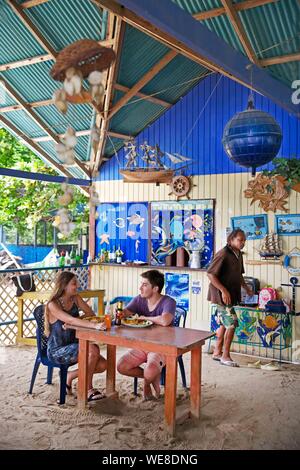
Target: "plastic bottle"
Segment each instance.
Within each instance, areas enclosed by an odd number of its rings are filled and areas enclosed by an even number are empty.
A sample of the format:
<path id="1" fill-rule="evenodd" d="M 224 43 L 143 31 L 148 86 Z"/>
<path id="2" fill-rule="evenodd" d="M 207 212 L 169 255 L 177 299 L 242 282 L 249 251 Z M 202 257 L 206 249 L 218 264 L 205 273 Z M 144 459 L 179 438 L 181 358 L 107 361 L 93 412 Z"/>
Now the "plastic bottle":
<path id="1" fill-rule="evenodd" d="M 111 302 L 107 301 L 105 309 L 105 313 L 104 322 L 107 330 L 111 328 L 111 316 L 110 307 L 110 303 Z"/>

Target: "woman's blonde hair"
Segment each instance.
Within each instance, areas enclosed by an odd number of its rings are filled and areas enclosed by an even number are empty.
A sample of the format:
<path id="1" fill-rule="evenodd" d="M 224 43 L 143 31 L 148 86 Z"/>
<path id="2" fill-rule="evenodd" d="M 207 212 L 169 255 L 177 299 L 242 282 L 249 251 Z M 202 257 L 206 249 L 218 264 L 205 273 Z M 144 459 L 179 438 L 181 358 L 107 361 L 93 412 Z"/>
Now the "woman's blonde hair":
<path id="1" fill-rule="evenodd" d="M 72 272 L 68 271 L 62 271 L 57 277 L 55 281 L 55 285 L 51 296 L 46 306 L 45 311 L 44 334 L 48 337 L 50 333 L 49 315 L 48 308 L 48 304 L 53 301 L 57 301 L 64 293 L 66 288 L 70 281 L 72 281 L 75 277 L 76 279 L 76 274 Z"/>

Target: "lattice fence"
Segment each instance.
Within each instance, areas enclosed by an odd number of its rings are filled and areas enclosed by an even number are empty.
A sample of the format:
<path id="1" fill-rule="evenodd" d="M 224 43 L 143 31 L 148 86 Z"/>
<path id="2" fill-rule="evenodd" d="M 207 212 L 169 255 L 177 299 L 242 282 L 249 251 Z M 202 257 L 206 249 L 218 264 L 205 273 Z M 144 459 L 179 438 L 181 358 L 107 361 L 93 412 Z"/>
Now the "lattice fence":
<path id="1" fill-rule="evenodd" d="M 17 330 L 17 314 L 18 310 L 17 305 L 18 298 L 16 295 L 16 289 L 11 279 L 15 275 L 25 272 L 25 270 L 6 271 L 0 272 L 0 345 L 16 344 Z M 81 267 L 40 269 L 32 270 L 26 270 L 26 273 L 32 273 L 37 291 L 50 290 L 54 288 L 55 279 L 58 273 L 63 270 L 67 270 L 76 273 L 80 286 L 81 290 L 87 289 L 89 281 L 89 267 Z M 39 304 L 38 300 L 31 301 L 26 299 L 24 302 L 24 328 L 23 333 L 24 337 L 35 337 L 35 322 L 32 315 L 33 309 Z"/>

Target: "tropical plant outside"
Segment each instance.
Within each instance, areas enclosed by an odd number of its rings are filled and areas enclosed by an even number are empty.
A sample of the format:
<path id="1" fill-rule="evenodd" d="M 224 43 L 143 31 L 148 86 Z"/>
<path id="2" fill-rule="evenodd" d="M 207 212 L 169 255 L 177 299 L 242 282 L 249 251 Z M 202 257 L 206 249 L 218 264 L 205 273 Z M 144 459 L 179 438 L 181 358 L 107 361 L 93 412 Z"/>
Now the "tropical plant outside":
<path id="1" fill-rule="evenodd" d="M 59 183 L 48 183 L 44 182 L 4 176 L 0 176 L 0 223 L 9 234 L 13 229 L 17 229 L 21 237 L 30 240 L 29 232 L 33 233 L 34 228 L 39 221 L 46 221 L 48 231 L 54 219 L 55 213 L 59 207 L 58 202 L 58 198 L 63 192 Z M 56 171 L 49 167 L 29 149 L 11 135 L 4 129 L 0 129 L 0 167 L 13 169 L 37 173 L 43 173 L 53 175 L 58 175 Z M 81 230 L 85 230 L 88 225 L 88 198 L 82 194 L 78 188 L 71 186 L 74 190 L 74 197 L 72 202 L 68 207 L 72 214 L 76 227 L 70 238 L 66 238 L 60 237 L 61 241 L 66 242 L 77 241 Z"/>

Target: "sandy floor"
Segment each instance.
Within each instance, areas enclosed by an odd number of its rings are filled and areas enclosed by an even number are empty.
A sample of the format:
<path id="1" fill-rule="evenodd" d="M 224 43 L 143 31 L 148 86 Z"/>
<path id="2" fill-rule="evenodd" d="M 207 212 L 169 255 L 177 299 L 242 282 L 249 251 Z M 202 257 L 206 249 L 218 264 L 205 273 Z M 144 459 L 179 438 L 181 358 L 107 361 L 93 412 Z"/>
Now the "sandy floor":
<path id="1" fill-rule="evenodd" d="M 119 391 L 119 399 L 105 399 L 95 403 L 85 411 L 77 411 L 75 398 L 68 396 L 66 405 L 60 407 L 55 403 L 58 396 L 58 371 L 54 372 L 54 385 L 45 385 L 46 368 L 41 365 L 32 396 L 27 394 L 35 356 L 34 347 L 0 347 L 0 387 L 1 397 L 0 426 L 0 449 L 101 449 L 105 450 L 120 449 L 168 450 L 193 449 L 300 449 L 300 366 L 284 365 L 281 371 L 266 371 L 247 368 L 247 363 L 257 360 L 243 356 L 234 356 L 241 364 L 241 368 L 231 368 L 222 366 L 203 353 L 203 365 L 202 412 L 200 421 L 189 420 L 178 426 L 176 439 L 166 436 L 163 430 L 163 399 L 153 402 L 143 402 L 142 397 L 133 397 L 133 379 L 117 376 L 117 387 Z M 181 381 L 179 376 L 177 408 L 179 412 L 188 409 L 188 393 L 181 386 Z M 96 384 L 103 391 L 105 382 L 104 375 L 97 375 Z M 189 372 L 189 355 L 185 356 L 186 371 Z"/>

